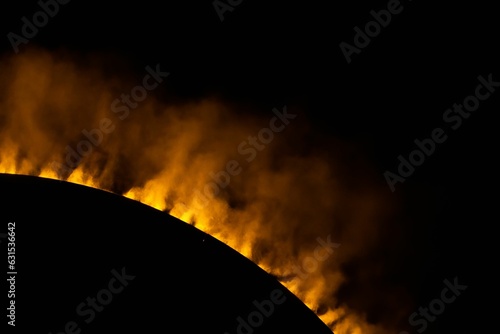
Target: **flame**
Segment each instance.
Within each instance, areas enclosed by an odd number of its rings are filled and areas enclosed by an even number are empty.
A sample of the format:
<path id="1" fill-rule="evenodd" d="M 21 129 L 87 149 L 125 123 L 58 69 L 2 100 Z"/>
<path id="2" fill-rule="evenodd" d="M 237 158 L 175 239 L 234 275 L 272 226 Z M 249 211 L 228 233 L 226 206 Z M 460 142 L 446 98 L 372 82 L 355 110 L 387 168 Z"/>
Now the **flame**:
<path id="1" fill-rule="evenodd" d="M 130 92 L 135 82 L 126 82 L 118 77 L 105 76 L 96 65 L 86 65 L 55 53 L 36 50 L 2 59 L 0 106 L 0 173 L 24 174 L 62 180 L 114 192 L 164 211 L 214 236 L 242 254 L 276 277 L 337 333 L 381 333 L 386 331 L 387 321 L 368 321 L 364 310 L 349 305 L 349 301 L 370 298 L 351 293 L 345 302 L 338 299 L 339 292 L 349 279 L 343 269 L 346 264 L 367 258 L 369 252 L 383 244 L 383 222 L 391 210 L 385 195 L 375 184 L 368 168 L 353 172 L 347 161 L 359 153 L 350 151 L 348 144 L 331 141 L 327 150 L 301 151 L 304 145 L 298 140 L 310 131 L 299 116 L 273 138 L 251 161 L 237 147 L 268 124 L 274 114 L 255 116 L 244 113 L 235 116 L 234 110 L 239 107 L 213 98 L 177 104 L 161 101 L 153 91 L 122 121 L 109 107 L 122 92 Z M 102 136 L 101 142 L 83 157 L 76 168 L 68 168 L 66 161 L 68 147 L 75 150 L 79 142 L 87 139 L 81 131 L 98 129 L 102 119 L 110 120 L 115 130 Z M 329 235 L 342 245 L 326 258 L 316 261 L 316 268 L 302 277 L 296 273 L 314 254 L 318 246 L 317 238 L 325 238 Z M 207 195 L 207 185 L 215 182 L 213 175 L 227 169 L 227 163 L 233 160 L 239 162 L 240 173 L 231 177 L 228 185 L 212 195 Z M 370 273 L 365 273 L 364 282 L 370 282 Z"/>

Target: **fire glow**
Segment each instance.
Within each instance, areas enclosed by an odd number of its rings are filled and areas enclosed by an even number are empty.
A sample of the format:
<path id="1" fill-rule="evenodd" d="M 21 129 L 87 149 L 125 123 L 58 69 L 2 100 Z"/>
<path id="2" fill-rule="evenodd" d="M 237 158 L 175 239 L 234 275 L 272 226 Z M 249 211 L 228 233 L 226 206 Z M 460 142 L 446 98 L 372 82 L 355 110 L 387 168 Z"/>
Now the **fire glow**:
<path id="1" fill-rule="evenodd" d="M 310 130 L 299 118 L 286 124 L 283 115 L 286 111 L 270 111 L 267 118 L 232 113 L 233 105 L 210 97 L 202 101 L 170 104 L 160 100 L 152 93 L 130 112 L 126 120 L 120 120 L 110 107 L 123 92 L 130 92 L 131 85 L 118 78 L 105 77 L 97 68 L 87 67 L 59 56 L 38 50 L 2 59 L 0 117 L 0 173 L 24 174 L 63 180 L 114 192 L 164 211 L 217 238 L 242 254 L 276 277 L 337 333 L 369 334 L 384 333 L 395 328 L 384 316 L 369 322 L 367 318 L 371 305 L 379 303 L 391 304 L 385 290 L 370 296 L 350 291 L 344 300 L 339 300 L 338 293 L 349 280 L 342 268 L 351 263 L 366 264 L 371 251 L 383 245 L 384 218 L 392 213 L 385 193 L 374 184 L 369 169 L 352 171 L 346 160 L 355 155 L 346 144 L 332 141 L 327 151 L 320 149 L 304 149 L 300 138 Z M 342 245 L 331 254 L 322 252 L 322 260 L 315 263 L 314 269 L 298 275 L 296 268 L 313 268 L 305 265 L 317 251 L 318 239 L 326 240 L 327 236 Z M 91 138 L 97 140 L 87 154 L 83 154 L 74 168 L 62 168 L 70 147 L 77 150 L 78 143 Z M 377 275 L 381 263 L 373 263 L 372 267 L 356 271 L 356 281 L 368 285 Z M 401 316 L 400 300 L 395 302 L 390 318 L 397 319 Z M 92 136 L 91 129 L 101 129 L 101 136 Z"/>

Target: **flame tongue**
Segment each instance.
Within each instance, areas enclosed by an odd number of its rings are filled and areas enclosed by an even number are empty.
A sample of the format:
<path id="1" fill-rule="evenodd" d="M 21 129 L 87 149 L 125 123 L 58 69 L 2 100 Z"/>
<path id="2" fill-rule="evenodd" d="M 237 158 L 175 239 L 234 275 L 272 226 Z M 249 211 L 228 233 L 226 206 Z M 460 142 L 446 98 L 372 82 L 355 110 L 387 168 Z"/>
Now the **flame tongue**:
<path id="1" fill-rule="evenodd" d="M 120 113 L 112 107 L 115 100 L 135 86 L 101 76 L 98 71 L 83 70 L 75 64 L 44 52 L 18 54 L 4 63 L 1 84 L 6 88 L 1 98 L 0 172 L 26 174 L 58 179 L 117 192 L 175 216 L 218 238 L 277 277 L 327 324 L 338 333 L 379 333 L 382 327 L 369 324 L 361 313 L 340 302 L 336 296 L 347 279 L 342 269 L 343 265 L 366 255 L 377 243 L 376 235 L 385 212 L 386 202 L 377 189 L 371 186 L 367 172 L 360 171 L 354 175 L 342 166 L 346 158 L 338 150 L 342 145 L 333 146 L 327 154 L 335 157 L 309 152 L 299 157 L 290 147 L 300 147 L 300 134 L 307 130 L 299 120 L 280 121 L 271 110 L 268 117 L 235 117 L 227 105 L 213 99 L 173 106 L 157 101 L 152 92 L 134 108 L 128 107 L 128 116 L 123 119 L 125 104 L 120 104 Z M 323 244 L 327 238 L 343 244 L 336 249 L 329 249 Z M 270 133 L 260 129 L 269 128 L 272 123 L 284 130 Z"/>

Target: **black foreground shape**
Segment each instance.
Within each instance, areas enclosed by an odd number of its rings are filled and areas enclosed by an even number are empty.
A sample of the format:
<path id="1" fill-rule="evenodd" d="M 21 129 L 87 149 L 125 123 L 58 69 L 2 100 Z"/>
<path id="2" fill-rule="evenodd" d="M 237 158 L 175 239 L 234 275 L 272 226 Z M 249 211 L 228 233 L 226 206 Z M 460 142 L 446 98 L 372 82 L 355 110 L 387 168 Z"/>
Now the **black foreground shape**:
<path id="1" fill-rule="evenodd" d="M 39 333 L 215 333 L 332 333 L 313 312 L 276 280 L 252 262 L 221 242 L 194 227 L 171 216 L 135 201 L 107 192 L 66 182 L 30 176 L 0 174 L 0 187 L 2 191 L 0 218 L 0 233 L 6 233 L 8 222 L 15 222 L 16 262 L 16 327 L 5 325 L 8 320 L 2 313 L 3 325 L 11 332 L 26 333 L 30 330 Z M 272 312 L 257 328 L 238 328 L 238 316 L 248 321 L 248 315 L 257 309 L 253 301 L 269 300 L 271 292 L 277 289 L 283 292 L 284 303 L 275 306 Z M 86 297 L 96 298 L 99 293 L 103 301 L 111 295 L 111 300 L 92 316 Z M 131 276 L 122 290 L 117 279 L 113 281 L 115 293 L 99 292 L 104 289 L 110 290 L 109 283 L 115 276 L 113 270 Z M 6 314 L 8 285 L 2 279 L 2 308 Z M 1 239 L 2 259 L 7 257 L 7 241 Z M 8 271 L 6 261 L 2 261 L 4 275 Z"/>

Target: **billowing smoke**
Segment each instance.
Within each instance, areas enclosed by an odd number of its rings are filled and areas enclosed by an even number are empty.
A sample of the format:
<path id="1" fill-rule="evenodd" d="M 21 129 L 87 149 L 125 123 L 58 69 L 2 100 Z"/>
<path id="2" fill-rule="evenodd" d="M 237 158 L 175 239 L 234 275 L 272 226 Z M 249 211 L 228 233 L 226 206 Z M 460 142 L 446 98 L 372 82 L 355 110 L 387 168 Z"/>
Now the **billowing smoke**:
<path id="1" fill-rule="evenodd" d="M 66 180 L 116 192 L 166 211 L 218 238 L 251 259 L 280 280 L 310 307 L 337 333 L 378 333 L 397 332 L 400 320 L 410 313 L 411 302 L 397 283 L 386 283 L 395 273 L 399 259 L 395 255 L 400 242 L 395 217 L 394 199 L 374 174 L 359 148 L 354 145 L 327 137 L 317 138 L 311 135 L 307 119 L 298 106 L 291 105 L 270 107 L 268 114 L 236 111 L 250 108 L 211 97 L 195 101 L 170 101 L 153 88 L 168 81 L 167 66 L 153 64 L 141 74 L 143 78 L 138 81 L 126 75 L 101 68 L 95 58 L 34 50 L 2 59 L 0 86 L 0 172 L 36 175 Z"/>

